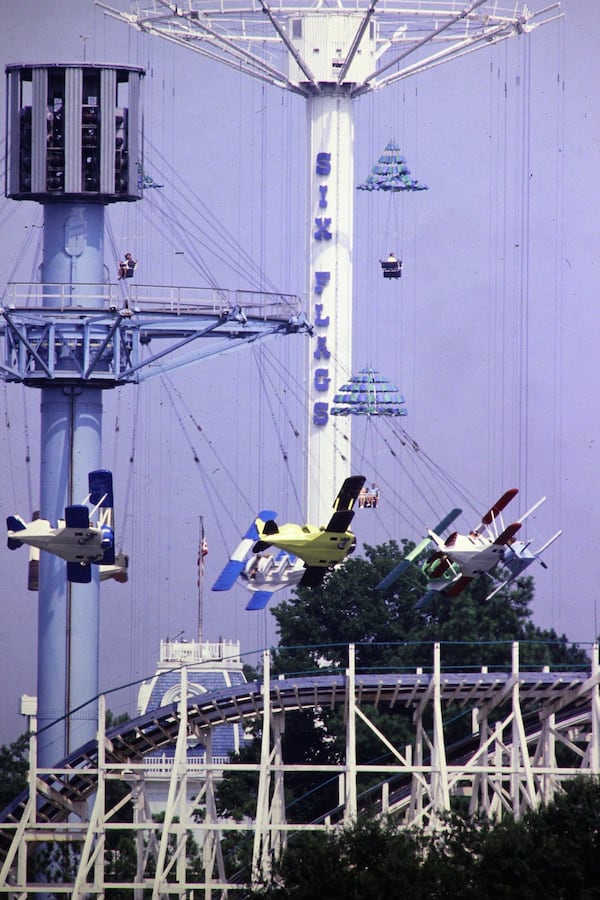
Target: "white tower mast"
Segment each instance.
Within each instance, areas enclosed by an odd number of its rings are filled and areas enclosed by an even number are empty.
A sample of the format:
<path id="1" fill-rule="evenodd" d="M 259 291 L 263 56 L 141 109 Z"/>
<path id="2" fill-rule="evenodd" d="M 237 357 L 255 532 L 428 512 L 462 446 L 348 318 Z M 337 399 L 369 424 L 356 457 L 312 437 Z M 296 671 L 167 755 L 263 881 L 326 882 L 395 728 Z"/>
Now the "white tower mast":
<path id="1" fill-rule="evenodd" d="M 163 0 L 131 0 L 131 14 L 97 3 L 110 15 L 150 34 L 155 34 L 268 83 L 306 97 L 309 126 L 309 201 L 310 227 L 307 234 L 309 267 L 308 289 L 315 332 L 310 347 L 308 375 L 310 397 L 307 448 L 307 520 L 316 524 L 327 520 L 338 485 L 350 471 L 350 417 L 330 417 L 330 407 L 334 392 L 352 373 L 352 270 L 354 169 L 353 144 L 353 100 L 364 93 L 384 87 L 468 53 L 524 33 L 560 17 L 558 2 L 535 11 L 519 0 L 466 0 L 338 0 L 326 6 L 321 0 L 279 0 L 271 4 L 264 0 L 182 0 L 181 5 Z"/>

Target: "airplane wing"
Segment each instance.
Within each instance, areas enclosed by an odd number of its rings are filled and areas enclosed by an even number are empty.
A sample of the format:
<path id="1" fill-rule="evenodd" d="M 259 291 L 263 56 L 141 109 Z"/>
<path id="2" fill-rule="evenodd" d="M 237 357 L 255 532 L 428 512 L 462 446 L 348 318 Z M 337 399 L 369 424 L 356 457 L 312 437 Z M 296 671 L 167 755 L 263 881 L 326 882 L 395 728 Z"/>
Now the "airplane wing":
<path id="1" fill-rule="evenodd" d="M 330 532 L 342 534 L 347 531 L 355 514 L 353 510 L 342 510 L 334 512 L 325 529 L 326 532 Z"/>
<path id="2" fill-rule="evenodd" d="M 324 531 L 342 533 L 348 530 L 350 524 L 354 516 L 352 509 L 366 480 L 365 476 L 351 476 L 346 478 L 333 504 L 334 512 Z"/>
<path id="3" fill-rule="evenodd" d="M 264 590 L 262 591 L 255 591 L 247 603 L 245 607 L 246 610 L 259 610 L 266 607 L 273 593 L 273 592 Z"/>
<path id="4" fill-rule="evenodd" d="M 407 557 L 400 561 L 400 563 L 385 577 L 380 582 L 376 587 L 376 590 L 385 590 L 389 587 L 406 571 L 410 568 L 413 560 L 419 554 L 417 554 L 411 559 Z M 419 548 L 419 552 L 422 552 L 430 542 L 428 538 L 420 542 L 415 549 Z"/>
<path id="5" fill-rule="evenodd" d="M 93 505 L 92 516 L 98 515 L 98 526 L 101 530 L 103 554 L 101 565 L 115 565 L 115 540 L 113 524 L 113 506 L 114 508 L 112 475 L 111 470 L 99 469 L 88 472 L 88 480 L 89 492 L 87 500 Z"/>
<path id="6" fill-rule="evenodd" d="M 219 575 L 212 587 L 212 591 L 223 591 L 230 590 L 243 570 L 248 556 L 259 536 L 257 525 L 257 519 L 264 522 L 276 519 L 276 512 L 269 510 L 262 510 L 250 525 L 242 540 Z"/>
<path id="7" fill-rule="evenodd" d="M 504 509 L 518 493 L 518 488 L 513 488 L 506 491 L 489 509 L 482 518 L 480 524 L 474 529 L 474 533 L 481 534 L 485 529 L 489 529 L 497 536 L 497 528 L 496 521 L 500 516 L 500 527 L 504 527 L 502 521 L 501 514 Z"/>
<path id="8" fill-rule="evenodd" d="M 376 586 L 376 590 L 384 590 L 391 586 L 410 566 L 413 561 L 424 551 L 431 542 L 431 538 L 427 537 L 417 544 L 413 550 Z M 462 513 L 461 509 L 455 508 L 443 518 L 433 530 L 436 534 L 440 534 L 450 526 Z"/>
<path id="9" fill-rule="evenodd" d="M 462 514 L 462 510 L 458 508 L 455 508 L 450 511 L 433 530 L 436 534 L 440 534 L 445 530 Z"/>
<path id="10" fill-rule="evenodd" d="M 518 493 L 518 488 L 512 488 L 505 492 L 501 497 L 486 513 L 482 518 L 482 524 L 487 526 L 491 524 Z"/>
<path id="11" fill-rule="evenodd" d="M 502 546 L 507 544 L 513 539 L 515 534 L 520 530 L 522 523 L 520 522 L 515 522 L 507 527 L 496 539 L 494 542 L 494 544 Z"/>

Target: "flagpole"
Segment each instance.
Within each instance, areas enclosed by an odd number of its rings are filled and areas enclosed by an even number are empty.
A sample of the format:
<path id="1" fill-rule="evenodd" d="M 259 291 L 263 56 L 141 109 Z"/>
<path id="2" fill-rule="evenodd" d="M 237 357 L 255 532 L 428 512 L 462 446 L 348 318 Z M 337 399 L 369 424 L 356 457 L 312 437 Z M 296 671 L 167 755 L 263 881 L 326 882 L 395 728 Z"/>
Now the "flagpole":
<path id="1" fill-rule="evenodd" d="M 206 544 L 204 532 L 203 517 L 199 516 L 199 534 L 198 557 L 198 641 L 202 645 L 203 637 L 203 594 L 204 566 L 205 544 Z"/>

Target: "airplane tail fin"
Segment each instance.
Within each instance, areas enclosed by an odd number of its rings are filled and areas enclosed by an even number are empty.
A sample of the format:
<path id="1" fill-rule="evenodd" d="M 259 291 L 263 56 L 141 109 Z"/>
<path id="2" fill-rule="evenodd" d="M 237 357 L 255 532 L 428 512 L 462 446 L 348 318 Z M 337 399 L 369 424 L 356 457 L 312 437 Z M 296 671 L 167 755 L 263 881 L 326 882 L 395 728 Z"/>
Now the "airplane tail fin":
<path id="1" fill-rule="evenodd" d="M 366 477 L 361 475 L 357 475 L 346 478 L 333 504 L 334 510 L 339 511 L 351 509 L 359 495 L 360 491 L 364 485 Z M 335 529 L 326 529 L 330 531 Z"/>
<path id="2" fill-rule="evenodd" d="M 334 512 L 325 530 L 328 532 L 336 532 L 343 533 L 347 531 L 354 516 L 355 515 L 353 510 L 340 509 Z"/>
<path id="3" fill-rule="evenodd" d="M 100 564 L 100 581 L 112 579 L 120 583 L 126 583 L 128 580 L 128 573 L 129 557 L 121 550 L 115 557 L 114 563 L 109 565 Z"/>
<path id="4" fill-rule="evenodd" d="M 427 591 L 419 600 L 415 605 L 414 609 L 416 610 L 421 609 L 428 605 L 431 601 L 439 592 L 432 589 Z"/>
<path id="5" fill-rule="evenodd" d="M 7 517 L 7 530 L 9 531 L 16 532 L 25 530 L 26 526 L 25 522 L 18 516 L 11 515 Z M 17 549 L 23 545 L 23 542 L 14 537 L 8 537 L 7 541 L 7 545 L 9 549 L 13 550 Z"/>
<path id="6" fill-rule="evenodd" d="M 259 553 L 267 549 L 273 545 L 269 541 L 257 540 L 252 548 L 252 553 Z"/>
<path id="7" fill-rule="evenodd" d="M 513 539 L 515 534 L 520 530 L 522 522 L 518 521 L 506 527 L 502 533 L 498 536 L 494 542 L 497 545 L 506 545 Z"/>
<path id="8" fill-rule="evenodd" d="M 89 529 L 89 518 L 89 512 L 87 506 L 78 504 L 65 507 L 65 523 L 67 528 Z"/>

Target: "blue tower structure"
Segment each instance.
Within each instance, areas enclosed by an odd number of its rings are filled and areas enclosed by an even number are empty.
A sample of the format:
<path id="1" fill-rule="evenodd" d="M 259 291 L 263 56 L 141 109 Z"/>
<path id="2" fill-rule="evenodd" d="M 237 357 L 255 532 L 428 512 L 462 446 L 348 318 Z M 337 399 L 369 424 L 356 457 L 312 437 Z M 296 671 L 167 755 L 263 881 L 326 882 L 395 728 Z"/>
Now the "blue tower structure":
<path id="1" fill-rule="evenodd" d="M 44 210 L 44 249 L 40 283 L 7 285 L 0 312 L 0 378 L 41 390 L 40 515 L 54 523 L 63 516 L 65 507 L 86 497 L 88 471 L 102 467 L 102 391 L 129 383 L 137 384 L 149 377 L 265 336 L 306 330 L 308 326 L 297 299 L 277 294 L 240 294 L 217 289 L 164 288 L 164 302 L 157 286 L 110 284 L 104 262 L 104 211 L 109 203 L 138 201 L 142 196 L 141 87 L 144 71 L 138 67 L 114 65 L 61 64 L 7 65 L 7 138 L 6 197 L 42 203 Z M 95 698 L 98 694 L 99 584 L 97 571 L 88 585 L 67 583 L 62 560 L 42 552 L 39 573 L 38 650 L 38 713 L 40 765 L 51 765 L 95 735 L 97 718 Z"/>

